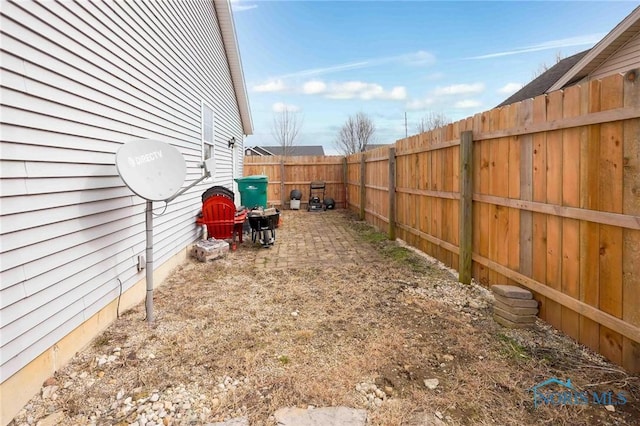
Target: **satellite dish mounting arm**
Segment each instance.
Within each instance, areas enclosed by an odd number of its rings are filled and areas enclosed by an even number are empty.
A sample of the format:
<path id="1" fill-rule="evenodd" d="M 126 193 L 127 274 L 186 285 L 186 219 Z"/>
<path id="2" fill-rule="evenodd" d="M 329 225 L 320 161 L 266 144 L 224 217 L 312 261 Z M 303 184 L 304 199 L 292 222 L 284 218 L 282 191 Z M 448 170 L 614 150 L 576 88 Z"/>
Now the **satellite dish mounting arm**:
<path id="1" fill-rule="evenodd" d="M 183 194 L 190 189 L 204 180 L 212 176 L 212 172 L 214 171 L 215 163 L 213 158 L 210 158 L 201 163 L 199 167 L 204 168 L 205 172 L 203 176 L 186 187 L 180 190 L 175 194 L 164 201 L 168 204 L 169 203 L 179 196 Z"/>

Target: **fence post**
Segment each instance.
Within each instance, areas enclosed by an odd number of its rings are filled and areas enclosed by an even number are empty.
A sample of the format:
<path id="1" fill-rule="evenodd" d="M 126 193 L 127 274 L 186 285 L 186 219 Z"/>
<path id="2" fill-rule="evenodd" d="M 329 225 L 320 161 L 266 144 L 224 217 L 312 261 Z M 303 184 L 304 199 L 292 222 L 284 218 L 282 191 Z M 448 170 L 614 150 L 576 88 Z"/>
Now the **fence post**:
<path id="1" fill-rule="evenodd" d="M 470 285 L 472 276 L 472 227 L 473 223 L 472 218 L 473 174 L 473 136 L 472 131 L 465 131 L 461 133 L 460 158 L 460 206 L 459 229 L 459 282 Z"/>
<path id="2" fill-rule="evenodd" d="M 365 220 L 365 212 L 366 190 L 365 182 L 366 176 L 366 172 L 365 153 L 361 151 L 360 174 L 360 211 L 359 216 L 360 220 Z"/>
<path id="3" fill-rule="evenodd" d="M 396 240 L 396 219 L 395 210 L 396 208 L 395 203 L 396 171 L 396 156 L 395 158 L 396 151 L 395 147 L 389 147 L 389 180 L 388 184 L 389 198 L 389 214 L 388 212 L 389 225 L 388 232 L 390 240 Z"/>

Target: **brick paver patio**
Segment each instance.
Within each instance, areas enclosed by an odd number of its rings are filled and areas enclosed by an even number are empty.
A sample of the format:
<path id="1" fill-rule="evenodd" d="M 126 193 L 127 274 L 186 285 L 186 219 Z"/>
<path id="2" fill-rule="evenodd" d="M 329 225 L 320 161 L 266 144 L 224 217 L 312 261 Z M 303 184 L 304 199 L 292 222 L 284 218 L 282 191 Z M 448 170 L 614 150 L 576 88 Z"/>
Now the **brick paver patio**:
<path id="1" fill-rule="evenodd" d="M 316 266 L 320 268 L 331 265 L 348 264 L 367 264 L 378 258 L 377 253 L 362 244 L 352 226 L 352 217 L 349 211 L 341 209 L 324 211 L 308 212 L 304 210 L 286 210 L 281 213 L 281 224 L 276 230 L 276 237 L 275 244 L 269 248 L 263 248 L 257 243 L 253 244 L 250 237 L 245 236 L 245 242 L 239 246 L 239 250 L 252 250 L 255 254 L 255 265 L 272 269 L 286 269 L 300 267 Z"/>

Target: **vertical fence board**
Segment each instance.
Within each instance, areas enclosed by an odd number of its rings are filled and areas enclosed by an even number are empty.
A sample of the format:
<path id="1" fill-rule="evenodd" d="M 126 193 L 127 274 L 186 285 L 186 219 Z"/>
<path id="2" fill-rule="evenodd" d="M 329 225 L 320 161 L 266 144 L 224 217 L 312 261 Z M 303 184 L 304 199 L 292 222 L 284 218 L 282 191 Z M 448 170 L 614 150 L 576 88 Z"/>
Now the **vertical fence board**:
<path id="1" fill-rule="evenodd" d="M 452 200 L 444 199 L 442 202 L 441 220 L 442 224 L 442 239 L 447 242 L 452 243 L 451 232 L 452 228 L 451 224 L 452 220 L 452 208 L 453 204 Z M 442 176 L 442 190 L 445 191 L 450 192 L 452 187 L 452 181 L 453 175 L 451 170 L 452 164 L 452 160 L 451 156 L 452 150 L 451 148 L 442 149 L 442 160 L 443 164 L 441 176 Z M 446 265 L 451 265 L 452 259 L 452 253 L 444 247 L 441 253 L 443 257 L 442 260 Z M 443 139 L 447 140 L 447 131 Z"/>
<path id="2" fill-rule="evenodd" d="M 499 163 L 499 143 L 500 139 L 496 140 L 486 140 L 482 142 L 487 145 L 488 155 L 487 167 L 488 169 L 488 188 L 486 193 L 492 195 L 497 195 L 501 177 L 499 174 L 500 170 Z M 500 226 L 498 222 L 498 211 L 500 207 L 494 204 L 487 204 L 486 207 L 488 218 L 488 231 L 487 235 L 488 241 L 488 251 L 487 256 L 490 260 L 498 262 L 499 230 Z M 498 272 L 489 267 L 488 274 L 488 284 L 507 284 L 498 279 Z M 497 125 L 498 120 L 495 116 L 498 111 L 493 109 L 489 115 L 489 131 L 493 131 L 498 130 Z"/>
<path id="3" fill-rule="evenodd" d="M 519 246 L 520 250 L 519 263 L 519 272 L 528 277 L 532 277 L 533 267 L 533 236 L 533 220 L 532 212 L 524 210 L 520 210 L 520 227 Z M 526 201 L 533 201 L 533 135 L 528 134 L 520 137 L 520 199 Z M 520 115 L 518 125 L 530 125 L 533 120 L 533 100 L 529 99 L 521 103 Z"/>
<path id="4" fill-rule="evenodd" d="M 394 240 L 396 239 L 396 151 L 395 147 L 389 147 L 388 174 L 388 209 L 389 227 L 388 229 L 389 239 Z"/>
<path id="5" fill-rule="evenodd" d="M 491 195 L 496 195 L 500 197 L 509 197 L 509 160 L 510 156 L 509 151 L 509 137 L 503 137 L 494 142 L 495 146 L 494 165 L 493 165 L 496 170 L 494 174 L 498 181 L 494 183 L 494 191 Z M 495 244 L 495 259 L 500 265 L 507 266 L 509 263 L 509 238 L 511 230 L 509 226 L 509 208 L 502 206 L 496 206 L 496 219 L 494 223 L 496 227 L 494 244 Z M 498 121 L 497 128 L 501 130 L 507 128 L 507 123 L 508 119 L 507 112 L 507 108 L 497 109 L 500 113 L 496 118 Z M 497 274 L 497 283 L 508 283 L 505 276 Z"/>
<path id="6" fill-rule="evenodd" d="M 360 153 L 360 186 L 359 209 L 359 214 L 360 220 L 365 220 L 366 196 L 366 161 L 364 153 Z"/>
<path id="7" fill-rule="evenodd" d="M 618 213 L 622 213 L 623 152 L 622 122 L 614 122 L 601 124 L 600 155 L 600 210 Z M 622 318 L 622 228 L 608 225 L 601 225 L 600 230 L 600 309 L 619 318 Z M 617 96 L 622 90 L 622 76 L 614 75 L 603 79 L 601 89 L 601 109 L 605 110 L 620 107 L 623 103 L 621 97 Z M 601 327 L 600 348 L 603 354 L 608 358 L 619 364 L 622 360 L 622 336 L 618 333 L 605 327 Z"/>
<path id="8" fill-rule="evenodd" d="M 561 206 L 563 185 L 562 178 L 562 131 L 552 131 L 547 133 L 547 175 L 546 179 L 547 189 L 547 203 Z M 546 280 L 547 285 L 557 290 L 561 290 L 561 272 L 562 254 L 561 250 L 562 240 L 562 218 L 552 215 L 547 215 L 547 259 L 546 263 L 547 269 Z M 557 91 L 548 95 L 547 116 L 547 121 L 554 121 L 562 118 L 563 96 L 563 91 Z M 555 327 L 561 330 L 561 305 L 557 302 L 547 299 L 546 310 L 547 321 Z"/>
<path id="9" fill-rule="evenodd" d="M 461 176 L 460 153 L 460 146 L 455 146 L 451 149 L 453 181 L 451 190 L 454 192 L 460 193 Z M 456 246 L 460 247 L 459 234 L 460 219 L 461 211 L 459 202 L 452 202 L 452 211 L 451 216 L 452 220 L 451 225 L 451 229 L 452 243 Z M 453 138 L 459 137 L 464 129 L 464 122 L 454 122 Z M 452 256 L 452 263 L 451 267 L 454 269 L 459 270 L 460 266 L 460 255 L 454 253 Z"/>
<path id="10" fill-rule="evenodd" d="M 348 174 L 348 166 L 347 157 L 345 156 L 342 160 L 342 182 L 343 184 L 342 189 L 344 196 L 344 208 L 348 208 L 349 203 L 348 190 L 348 181 L 349 183 Z"/>
<path id="11" fill-rule="evenodd" d="M 473 153 L 472 157 L 473 163 L 472 169 L 474 174 L 472 181 L 473 189 L 473 194 L 481 193 L 481 179 L 480 173 L 482 166 L 482 162 L 481 141 L 477 142 L 473 141 Z M 482 225 L 480 221 L 480 203 L 474 202 L 474 208 L 472 212 L 473 218 L 473 229 L 480 230 Z M 481 130 L 481 114 L 476 114 L 471 120 L 471 128 L 466 129 L 480 134 Z M 480 254 L 480 232 L 475 232 L 472 237 L 473 243 L 473 252 Z M 479 282 L 482 267 L 479 263 L 475 262 L 472 265 L 472 274 Z"/>
<path id="12" fill-rule="evenodd" d="M 478 230 L 479 238 L 479 254 L 484 257 L 489 257 L 489 236 L 491 216 L 490 207 L 488 203 L 479 203 L 479 207 L 474 209 L 479 211 L 479 226 Z M 490 159 L 490 140 L 484 140 L 479 143 L 480 161 L 479 177 L 480 183 L 480 193 L 487 194 L 490 192 L 490 171 L 489 167 Z M 483 285 L 489 284 L 489 268 L 482 265 L 479 270 L 478 279 Z M 481 131 L 488 132 L 490 128 L 489 113 L 483 113 L 481 116 Z"/>
<path id="13" fill-rule="evenodd" d="M 440 200 L 434 197 L 428 197 L 430 198 L 429 202 L 431 206 L 430 213 L 431 221 L 430 234 L 437 238 L 440 238 L 440 213 L 441 209 L 440 204 Z M 430 171 L 431 169 L 430 178 L 430 184 L 429 189 L 436 191 L 438 187 L 439 170 L 438 151 L 430 151 Z M 433 244 L 431 246 L 432 253 L 430 254 L 437 259 L 440 260 L 440 249 L 437 245 Z"/>
<path id="14" fill-rule="evenodd" d="M 582 131 L 578 128 L 564 130 L 562 136 L 562 181 L 563 185 L 562 198 L 562 204 L 566 206 L 579 207 L 580 201 L 580 147 Z M 580 279 L 579 272 L 580 268 L 579 233 L 580 225 L 577 219 L 562 218 L 562 292 L 578 300 L 581 293 L 579 287 Z M 564 91 L 563 117 L 575 117 L 580 115 L 580 100 L 581 90 L 579 86 L 572 86 Z M 579 315 L 567 307 L 562 307 L 561 317 L 562 321 L 562 330 L 575 340 L 579 340 Z"/>
<path id="15" fill-rule="evenodd" d="M 581 220 L 580 227 L 580 280 L 582 284 L 580 290 L 580 300 L 592 306 L 599 308 L 599 240 L 600 226 L 596 223 Z M 587 137 L 581 141 L 581 190 L 580 199 L 581 207 L 585 209 L 597 210 L 599 203 L 600 184 L 599 175 L 600 149 L 600 125 L 592 125 L 587 127 Z M 600 343 L 600 325 L 596 322 L 583 316 L 580 320 L 580 342 L 595 351 L 599 351 Z M 596 79 L 583 87 L 583 96 L 587 101 L 586 109 L 588 113 L 600 111 L 600 81 Z"/>
<path id="16" fill-rule="evenodd" d="M 512 199 L 520 199 L 521 142 L 519 137 L 515 136 L 508 139 L 508 174 L 507 178 L 508 186 L 508 197 Z M 510 270 L 518 271 L 520 267 L 520 209 L 508 208 L 508 242 L 507 246 L 508 254 L 508 266 Z M 522 103 L 511 105 L 507 119 L 506 128 L 513 128 L 519 125 L 520 110 Z M 511 279 L 509 284 L 515 284 Z"/>
<path id="17" fill-rule="evenodd" d="M 416 166 L 411 167 L 412 172 L 409 176 L 408 187 L 412 189 L 420 188 L 424 183 L 425 175 L 428 169 L 424 158 L 426 154 L 415 154 L 409 157 Z M 424 223 L 429 212 L 423 206 L 423 196 L 412 194 L 409 197 L 411 201 L 410 211 L 412 228 L 415 229 L 424 230 Z M 412 149 L 422 145 L 422 134 L 413 138 L 410 147 Z M 418 246 L 427 253 L 421 238 L 412 235 L 412 239 L 418 242 Z"/>
<path id="18" fill-rule="evenodd" d="M 280 160 L 280 168 L 279 172 L 280 180 L 280 206 L 285 206 L 285 181 L 287 181 L 287 177 L 285 167 L 285 156 L 282 156 Z"/>
<path id="19" fill-rule="evenodd" d="M 533 279 L 541 283 L 546 284 L 546 275 L 547 227 L 546 214 L 532 212 L 533 234 L 533 251 L 532 256 L 533 272 L 532 270 Z M 546 203 L 546 187 L 547 152 L 546 134 L 533 134 L 533 176 L 532 189 L 533 201 Z M 540 96 L 533 99 L 533 120 L 534 124 L 540 123 L 546 121 L 546 96 Z M 547 320 L 546 297 L 538 295 L 537 299 L 540 303 L 539 315 L 542 319 Z"/>
<path id="20" fill-rule="evenodd" d="M 640 327 L 640 260 L 640 231 L 625 229 L 623 233 L 623 298 L 622 317 L 626 322 Z M 640 119 L 626 120 L 623 129 L 624 133 L 623 198 L 623 213 L 633 215 L 640 216 L 640 143 Z M 626 73 L 624 84 L 624 107 L 640 107 L 640 69 Z M 622 365 L 632 373 L 640 373 L 640 343 L 623 336 L 623 344 Z"/>

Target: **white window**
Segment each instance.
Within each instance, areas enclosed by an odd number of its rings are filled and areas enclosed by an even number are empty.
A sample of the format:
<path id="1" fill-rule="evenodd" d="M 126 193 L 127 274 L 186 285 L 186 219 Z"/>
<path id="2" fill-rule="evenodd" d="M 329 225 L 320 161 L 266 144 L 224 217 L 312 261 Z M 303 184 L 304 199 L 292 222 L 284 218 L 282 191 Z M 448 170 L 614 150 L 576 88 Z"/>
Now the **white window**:
<path id="1" fill-rule="evenodd" d="M 203 101 L 202 104 L 202 161 L 214 157 L 214 147 L 215 125 L 214 112 L 212 107 Z"/>

